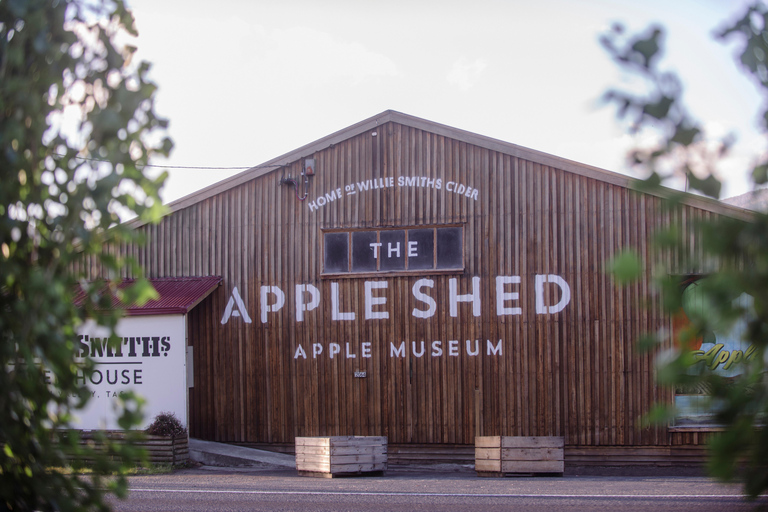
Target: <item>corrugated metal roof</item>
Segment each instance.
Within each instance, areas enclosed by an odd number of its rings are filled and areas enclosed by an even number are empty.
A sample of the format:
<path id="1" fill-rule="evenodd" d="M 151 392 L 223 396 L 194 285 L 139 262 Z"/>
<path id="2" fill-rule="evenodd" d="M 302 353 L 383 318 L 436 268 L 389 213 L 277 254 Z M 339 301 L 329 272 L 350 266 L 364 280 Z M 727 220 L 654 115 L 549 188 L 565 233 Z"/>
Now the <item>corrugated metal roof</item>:
<path id="1" fill-rule="evenodd" d="M 117 298 L 113 298 L 113 308 L 122 307 L 128 316 L 179 314 L 186 314 L 212 292 L 222 281 L 222 277 L 216 276 L 205 276 L 201 277 L 180 277 L 154 278 L 148 279 L 157 291 L 160 297 L 155 300 L 151 300 L 141 306 L 133 305 L 121 305 Z M 132 279 L 125 279 L 117 287 L 121 289 L 126 288 L 136 281 Z M 82 290 L 78 290 L 74 299 L 76 304 L 82 301 L 83 294 Z"/>

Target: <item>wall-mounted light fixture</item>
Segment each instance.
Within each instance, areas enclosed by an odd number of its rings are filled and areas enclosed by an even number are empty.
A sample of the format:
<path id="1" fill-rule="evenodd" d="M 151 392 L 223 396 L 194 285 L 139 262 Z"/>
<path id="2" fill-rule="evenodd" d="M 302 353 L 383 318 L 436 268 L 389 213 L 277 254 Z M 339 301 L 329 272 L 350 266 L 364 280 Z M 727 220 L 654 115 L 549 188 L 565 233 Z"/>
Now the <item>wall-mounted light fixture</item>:
<path id="1" fill-rule="evenodd" d="M 309 176 L 314 176 L 315 172 L 315 162 L 314 158 L 306 158 L 304 164 L 304 175 Z"/>

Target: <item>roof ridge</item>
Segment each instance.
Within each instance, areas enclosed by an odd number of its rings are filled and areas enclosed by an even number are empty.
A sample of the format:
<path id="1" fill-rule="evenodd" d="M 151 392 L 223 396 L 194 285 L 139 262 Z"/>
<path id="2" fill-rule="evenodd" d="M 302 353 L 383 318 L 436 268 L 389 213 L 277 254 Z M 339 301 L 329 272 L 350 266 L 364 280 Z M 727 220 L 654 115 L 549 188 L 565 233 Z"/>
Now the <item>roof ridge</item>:
<path id="1" fill-rule="evenodd" d="M 631 189 L 643 180 L 612 171 L 567 159 L 515 144 L 464 130 L 389 109 L 277 157 L 168 203 L 170 213 L 184 209 L 208 198 L 275 171 L 298 160 L 389 122 L 393 122 L 457 140 L 480 147 L 611 184 Z M 743 217 L 750 214 L 748 210 L 709 198 L 688 193 L 685 193 L 684 204 L 731 216 Z M 130 227 L 139 227 L 147 223 L 139 217 L 125 223 Z M 643 192 L 663 198 L 665 190 L 674 193 L 680 192 L 665 188 L 657 193 Z"/>

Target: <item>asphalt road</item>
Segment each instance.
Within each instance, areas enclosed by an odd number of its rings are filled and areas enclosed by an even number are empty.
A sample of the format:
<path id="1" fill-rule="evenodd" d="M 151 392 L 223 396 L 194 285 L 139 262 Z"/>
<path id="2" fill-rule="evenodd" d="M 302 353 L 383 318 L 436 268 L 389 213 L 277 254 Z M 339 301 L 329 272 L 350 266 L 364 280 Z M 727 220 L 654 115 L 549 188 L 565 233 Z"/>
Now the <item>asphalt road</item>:
<path id="1" fill-rule="evenodd" d="M 405 510 L 456 511 L 515 510 L 540 511 L 562 510 L 579 511 L 632 510 L 718 512 L 730 510 L 754 510 L 756 504 L 742 499 L 739 485 L 722 485 L 702 476 L 655 476 L 651 474 L 637 476 L 571 475 L 555 477 L 478 478 L 472 470 L 389 470 L 384 476 L 326 479 L 297 476 L 293 470 L 232 469 L 204 467 L 177 471 L 169 475 L 130 477 L 130 496 L 124 501 L 113 500 L 114 509 L 118 511 L 300 511 L 382 511 Z M 759 504 L 768 505 L 768 500 L 760 500 Z"/>

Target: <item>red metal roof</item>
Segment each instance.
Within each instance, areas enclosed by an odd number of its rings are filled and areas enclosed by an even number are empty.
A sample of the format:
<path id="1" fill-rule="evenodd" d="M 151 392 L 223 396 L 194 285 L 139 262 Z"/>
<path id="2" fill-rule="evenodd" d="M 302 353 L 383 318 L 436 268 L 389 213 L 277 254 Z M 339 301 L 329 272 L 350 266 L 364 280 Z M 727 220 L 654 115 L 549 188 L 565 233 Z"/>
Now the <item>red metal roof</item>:
<path id="1" fill-rule="evenodd" d="M 128 316 L 179 314 L 186 314 L 212 292 L 222 281 L 222 277 L 216 276 L 206 276 L 202 277 L 182 277 L 152 278 L 148 279 L 160 296 L 158 299 L 149 301 L 141 306 L 120 304 L 117 298 L 113 298 L 113 308 L 122 307 Z M 136 280 L 130 279 L 125 279 L 117 287 L 121 289 L 130 286 Z M 82 299 L 82 291 L 78 290 L 75 297 L 75 303 L 79 303 Z"/>

